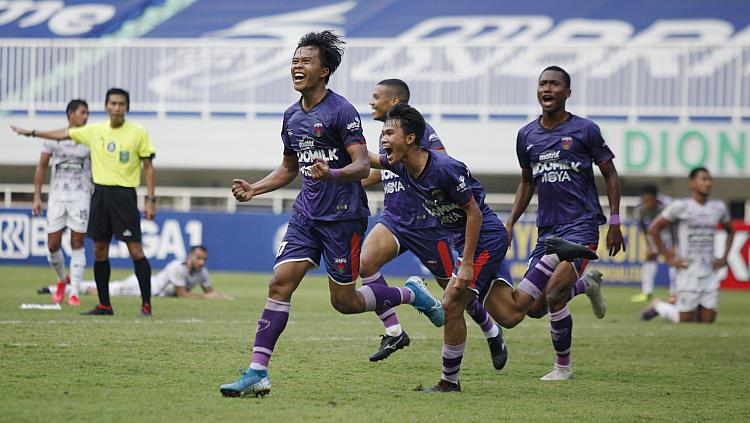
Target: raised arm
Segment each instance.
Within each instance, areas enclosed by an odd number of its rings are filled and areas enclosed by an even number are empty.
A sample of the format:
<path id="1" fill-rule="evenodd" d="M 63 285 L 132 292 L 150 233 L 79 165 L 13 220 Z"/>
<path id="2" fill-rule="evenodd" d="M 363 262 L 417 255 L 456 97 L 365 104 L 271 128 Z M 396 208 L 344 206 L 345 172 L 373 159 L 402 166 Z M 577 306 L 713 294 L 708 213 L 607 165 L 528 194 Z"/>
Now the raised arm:
<path id="1" fill-rule="evenodd" d="M 610 257 L 618 254 L 621 250 L 626 252 L 626 245 L 620 227 L 619 212 L 621 192 L 619 177 L 615 167 L 612 161 L 607 161 L 599 166 L 606 183 L 607 193 L 611 216 L 609 227 L 607 234 L 607 246 Z"/>
<path id="2" fill-rule="evenodd" d="M 66 128 L 55 130 L 44 131 L 30 130 L 11 125 L 11 128 L 16 134 L 28 137 L 36 137 L 44 139 L 56 141 L 60 141 L 70 139 L 68 131 L 68 128 Z"/>
<path id="3" fill-rule="evenodd" d="M 508 235 L 510 241 L 513 237 L 513 227 L 528 206 L 529 203 L 535 192 L 535 185 L 533 181 L 531 169 L 529 168 L 522 168 L 521 181 L 518 186 L 515 197 L 510 216 L 505 225 Z"/>
<path id="4" fill-rule="evenodd" d="M 466 211 L 467 218 L 465 232 L 465 236 L 464 249 L 460 268 L 457 273 L 456 288 L 465 288 L 471 283 L 474 277 L 474 257 L 481 229 L 483 218 L 481 211 L 473 196 L 472 196 L 468 202 L 461 207 Z"/>
<path id="5" fill-rule="evenodd" d="M 362 185 L 364 188 L 368 188 L 381 182 L 381 173 L 379 170 L 375 169 L 371 169 L 370 173 L 368 177 L 364 179 L 362 179 Z"/>
<path id="6" fill-rule="evenodd" d="M 33 206 L 32 211 L 35 216 L 42 216 L 42 211 L 41 190 L 49 163 L 51 157 L 50 153 L 42 152 L 35 171 L 34 180 L 34 187 Z"/>
<path id="7" fill-rule="evenodd" d="M 299 171 L 299 165 L 295 154 L 284 154 L 281 165 L 261 180 L 252 184 L 242 179 L 233 179 L 232 190 L 234 196 L 238 201 L 243 202 L 249 201 L 256 195 L 274 191 L 287 185 L 295 179 Z"/>

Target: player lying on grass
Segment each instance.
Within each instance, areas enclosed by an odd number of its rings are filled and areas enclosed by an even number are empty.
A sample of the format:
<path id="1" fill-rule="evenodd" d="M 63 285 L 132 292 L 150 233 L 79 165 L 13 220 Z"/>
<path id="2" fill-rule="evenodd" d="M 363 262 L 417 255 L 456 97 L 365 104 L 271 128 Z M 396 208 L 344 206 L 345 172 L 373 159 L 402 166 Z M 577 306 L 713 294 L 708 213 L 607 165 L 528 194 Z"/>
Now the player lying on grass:
<path id="1" fill-rule="evenodd" d="M 442 374 L 438 384 L 424 391 L 429 392 L 445 392 L 460 391 L 459 374 L 465 347 L 466 331 L 464 312 L 471 301 L 478 298 L 493 318 L 502 325 L 512 327 L 526 315 L 512 313 L 514 293 L 508 267 L 504 260 L 509 240 L 505 228 L 497 216 L 484 202 L 486 194 L 480 182 L 472 177 L 466 165 L 447 155 L 424 149 L 419 145 L 425 130 L 425 121 L 417 110 L 405 104 L 396 104 L 388 113 L 383 129 L 382 141 L 383 155 L 369 154 L 371 166 L 386 169 L 398 174 L 420 199 L 424 208 L 436 219 L 450 235 L 459 255 L 458 264 L 445 291 L 443 307 L 445 312 L 444 341 L 442 356 Z M 579 257 L 597 258 L 596 254 L 585 247 L 552 237 L 547 240 L 548 254 L 558 260 L 569 260 Z"/>
<path id="2" fill-rule="evenodd" d="M 151 279 L 152 291 L 153 296 L 207 299 L 231 299 L 230 296 L 216 292 L 213 288 L 205 264 L 208 257 L 207 249 L 203 246 L 192 246 L 187 260 L 173 260 L 161 271 Z M 122 281 L 114 281 L 109 284 L 110 296 L 137 296 L 141 293 L 136 275 L 131 275 Z M 86 295 L 97 295 L 96 283 L 92 281 L 83 281 L 80 286 L 82 293 Z M 39 288 L 38 293 L 49 293 L 54 291 L 54 286 Z M 195 286 L 200 286 L 203 292 L 199 294 L 190 292 Z"/>

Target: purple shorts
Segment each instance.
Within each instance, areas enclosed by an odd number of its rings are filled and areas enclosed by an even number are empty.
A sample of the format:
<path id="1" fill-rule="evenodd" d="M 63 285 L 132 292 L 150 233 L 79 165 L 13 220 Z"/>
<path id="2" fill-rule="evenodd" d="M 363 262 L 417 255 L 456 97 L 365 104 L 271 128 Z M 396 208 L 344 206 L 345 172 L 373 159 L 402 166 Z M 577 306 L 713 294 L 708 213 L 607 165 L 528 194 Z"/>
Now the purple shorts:
<path id="1" fill-rule="evenodd" d="M 436 278 L 449 279 L 454 271 L 455 263 L 455 257 L 453 245 L 447 233 L 441 227 L 429 227 L 412 230 L 397 223 L 384 215 L 379 218 L 378 222 L 384 225 L 394 237 L 398 245 L 398 256 L 408 251 L 412 252 L 420 261 Z"/>
<path id="2" fill-rule="evenodd" d="M 595 251 L 598 247 L 599 235 L 599 224 L 590 220 L 580 220 L 569 223 L 551 226 L 539 227 L 537 243 L 529 259 L 529 268 L 532 268 L 544 254 L 544 239 L 552 235 L 560 237 L 568 241 L 589 246 L 589 248 Z M 588 259 L 574 259 L 573 264 L 576 272 L 580 276 L 585 269 L 589 261 Z"/>
<path id="3" fill-rule="evenodd" d="M 278 250 L 274 268 L 286 262 L 301 261 L 308 261 L 318 268 L 322 252 L 328 276 L 335 282 L 341 284 L 354 284 L 359 275 L 360 253 L 363 239 L 367 226 L 367 218 L 341 221 L 327 221 L 311 220 L 295 212 L 291 216 L 286 233 Z"/>
<path id="4" fill-rule="evenodd" d="M 505 261 L 505 257 L 508 249 L 508 239 L 507 232 L 503 229 L 489 233 L 482 233 L 475 252 L 474 263 L 474 279 L 468 287 L 477 294 L 481 303 L 484 303 L 492 288 L 495 282 L 501 282 L 513 287 L 513 282 L 509 267 Z M 461 262 L 459 257 L 456 273 Z"/>

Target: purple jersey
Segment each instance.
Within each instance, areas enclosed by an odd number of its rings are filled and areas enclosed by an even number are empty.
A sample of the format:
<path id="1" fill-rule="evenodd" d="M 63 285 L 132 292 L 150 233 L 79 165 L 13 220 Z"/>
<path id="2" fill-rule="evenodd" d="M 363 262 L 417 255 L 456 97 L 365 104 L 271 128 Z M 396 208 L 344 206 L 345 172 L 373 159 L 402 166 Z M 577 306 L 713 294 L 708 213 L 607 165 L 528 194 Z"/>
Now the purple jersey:
<path id="1" fill-rule="evenodd" d="M 401 181 L 399 176 L 392 171 L 383 169 L 381 172 L 381 176 L 384 192 L 384 211 L 382 213 L 398 224 L 414 229 L 419 228 L 437 227 L 439 224 L 433 216 L 428 213 L 422 205 L 422 201 L 407 189 Z M 429 150 L 444 151 L 445 149 L 440 139 L 432 127 L 426 123 L 425 132 L 420 144 L 422 148 Z M 380 152 L 383 155 L 384 151 L 381 143 Z"/>
<path id="2" fill-rule="evenodd" d="M 332 169 L 340 169 L 353 162 L 345 148 L 350 145 L 366 143 L 362 132 L 360 116 L 348 100 L 328 89 L 326 96 L 308 112 L 304 111 L 300 100 L 285 111 L 281 136 L 284 144 L 284 155 L 297 155 L 299 168 L 302 178 L 302 187 L 293 208 L 305 217 L 312 220 L 333 221 L 356 219 L 369 216 L 366 194 L 359 180 L 348 182 L 315 180 L 310 175 L 310 167 L 315 163 L 315 159 L 324 159 Z"/>
<path id="3" fill-rule="evenodd" d="M 498 230 L 505 234 L 505 229 L 497 216 L 484 202 L 485 192 L 479 181 L 472 177 L 466 165 L 447 155 L 433 150 L 427 150 L 429 154 L 427 164 L 418 178 L 413 177 L 401 163 L 388 164 L 387 155 L 381 155 L 380 162 L 384 167 L 399 175 L 409 188 L 413 190 L 421 201 L 422 205 L 432 216 L 436 217 L 441 226 L 447 230 L 456 248 L 460 250 L 464 244 L 467 215 L 463 208 L 473 197 L 482 212 L 483 218 L 481 233 L 486 235 Z M 483 242 L 481 234 L 479 243 Z"/>
<path id="4" fill-rule="evenodd" d="M 517 154 L 521 168 L 531 170 L 538 194 L 539 207 L 537 221 L 538 226 L 543 227 L 567 223 L 577 219 L 591 219 L 599 224 L 604 224 L 606 219 L 602 211 L 594 178 L 593 164 L 600 165 L 612 160 L 614 156 L 602 137 L 598 126 L 590 120 L 571 114 L 569 118 L 549 131 L 542 127 L 538 118 L 519 130 L 517 140 Z"/>

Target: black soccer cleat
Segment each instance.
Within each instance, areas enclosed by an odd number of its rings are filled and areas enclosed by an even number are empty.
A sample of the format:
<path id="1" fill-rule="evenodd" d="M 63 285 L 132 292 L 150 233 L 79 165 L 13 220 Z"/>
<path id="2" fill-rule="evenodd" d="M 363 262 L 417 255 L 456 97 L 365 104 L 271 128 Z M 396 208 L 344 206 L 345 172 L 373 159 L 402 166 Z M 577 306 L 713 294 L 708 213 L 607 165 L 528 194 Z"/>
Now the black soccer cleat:
<path id="1" fill-rule="evenodd" d="M 51 294 L 49 287 L 45 286 L 37 289 L 37 293 L 40 294 Z"/>
<path id="2" fill-rule="evenodd" d="M 497 370 L 501 370 L 505 367 L 508 357 L 508 353 L 503 337 L 502 329 L 498 326 L 499 332 L 497 336 L 491 338 L 487 338 L 487 340 L 491 355 L 493 367 Z"/>
<path id="3" fill-rule="evenodd" d="M 568 241 L 562 238 L 554 236 L 549 236 L 544 241 L 546 255 L 557 254 L 561 261 L 571 261 L 578 258 L 582 258 L 591 260 L 595 260 L 599 259 L 597 254 L 586 246 Z"/>
<path id="4" fill-rule="evenodd" d="M 373 354 L 369 358 L 370 361 L 375 362 L 388 358 L 392 353 L 409 345 L 410 343 L 410 339 L 404 330 L 400 335 L 397 336 L 381 335 L 382 338 L 380 348 Z"/>
<path id="5" fill-rule="evenodd" d="M 460 382 L 454 383 L 446 381 L 441 379 L 435 386 L 421 390 L 421 392 L 431 393 L 438 392 L 443 393 L 456 392 L 460 392 L 461 390 Z"/>
<path id="6" fill-rule="evenodd" d="M 89 311 L 80 313 L 82 315 L 114 315 L 113 310 L 111 306 L 107 306 L 97 305 L 94 309 Z"/>

